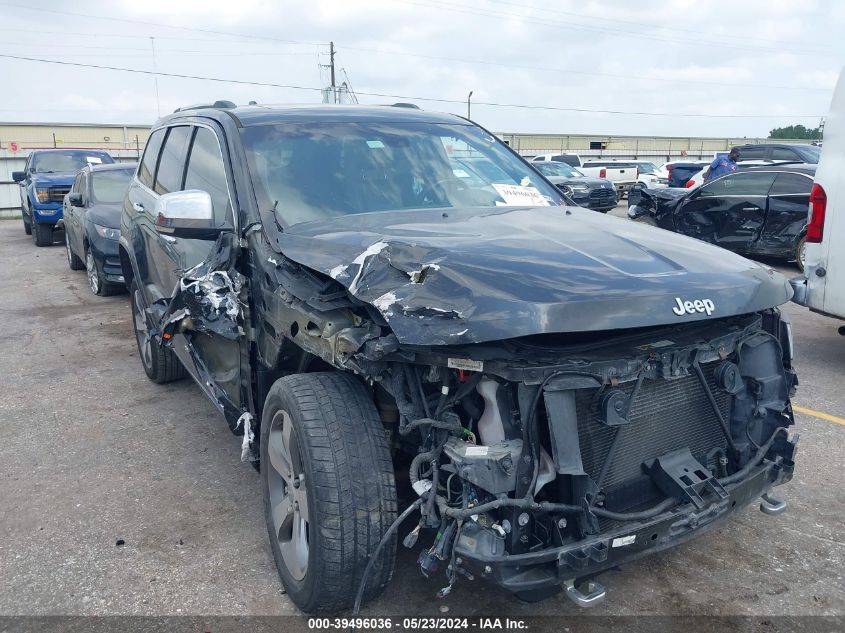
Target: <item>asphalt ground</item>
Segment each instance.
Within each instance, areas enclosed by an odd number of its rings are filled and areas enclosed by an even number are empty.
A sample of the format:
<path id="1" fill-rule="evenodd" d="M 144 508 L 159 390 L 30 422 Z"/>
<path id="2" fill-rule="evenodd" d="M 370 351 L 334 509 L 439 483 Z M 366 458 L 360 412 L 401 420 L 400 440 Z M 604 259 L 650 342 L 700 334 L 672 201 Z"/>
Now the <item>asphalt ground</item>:
<path id="1" fill-rule="evenodd" d="M 298 613 L 283 592 L 272 562 L 262 511 L 258 474 L 240 459 L 240 443 L 190 379 L 159 387 L 146 379 L 137 356 L 127 294 L 103 299 L 90 294 L 84 272 L 69 271 L 63 247 L 35 248 L 19 220 L 0 221 L 0 363 L 4 382 L 0 395 L 0 615 L 282 615 Z M 766 516 L 754 506 L 744 509 L 729 523 L 686 544 L 601 575 L 608 599 L 589 615 L 781 616 L 845 615 L 845 506 L 842 495 L 845 431 L 845 339 L 837 334 L 839 323 L 789 303 L 785 308 L 795 327 L 797 369 L 801 384 L 795 400 L 800 441 L 795 478 L 777 491 L 790 505 L 785 515 Z M 364 609 L 364 615 L 425 616 L 579 616 L 586 613 L 561 595 L 538 604 L 525 604 L 483 582 L 461 580 L 449 597 L 434 597 L 446 578 L 423 579 L 415 564 L 417 552 L 401 550 L 394 579 L 382 597 Z M 777 265 L 788 276 L 798 272 L 788 265 Z"/>

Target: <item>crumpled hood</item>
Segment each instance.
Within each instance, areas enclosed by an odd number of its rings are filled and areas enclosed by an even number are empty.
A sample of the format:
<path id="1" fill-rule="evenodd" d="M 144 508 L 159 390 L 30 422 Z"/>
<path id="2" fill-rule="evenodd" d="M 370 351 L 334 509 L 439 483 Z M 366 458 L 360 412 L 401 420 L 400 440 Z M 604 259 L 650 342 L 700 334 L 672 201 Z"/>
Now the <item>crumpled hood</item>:
<path id="1" fill-rule="evenodd" d="M 280 235 L 279 245 L 284 256 L 337 280 L 355 297 L 379 309 L 402 344 L 439 345 L 482 342 L 543 333 L 605 330 L 671 324 L 747 313 L 779 305 L 791 299 L 791 287 L 781 274 L 734 254 L 696 240 L 651 227 L 578 208 L 542 207 L 535 208 L 433 209 L 352 215 L 296 225 Z M 712 309 L 701 306 L 705 299 L 712 303 Z"/>

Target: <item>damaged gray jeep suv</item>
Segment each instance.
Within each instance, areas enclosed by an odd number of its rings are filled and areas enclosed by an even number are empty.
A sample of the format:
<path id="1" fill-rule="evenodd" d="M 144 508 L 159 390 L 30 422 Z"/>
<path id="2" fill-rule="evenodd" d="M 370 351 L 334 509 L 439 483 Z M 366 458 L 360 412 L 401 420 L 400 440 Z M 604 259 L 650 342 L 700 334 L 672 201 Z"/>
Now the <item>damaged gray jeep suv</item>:
<path id="1" fill-rule="evenodd" d="M 220 102 L 176 111 L 156 123 L 124 203 L 119 246 L 141 361 L 148 378 L 161 384 L 190 374 L 241 438 L 242 459 L 259 463 L 265 515 L 278 572 L 290 598 L 306 613 L 357 609 L 390 581 L 402 520 L 404 545 L 416 548 L 422 574 L 443 576 L 442 596 L 464 582 L 492 582 L 530 601 L 561 591 L 583 607 L 603 599 L 598 572 L 686 541 L 755 501 L 770 515 L 786 508 L 770 491 L 792 477 L 797 438 L 789 434 L 794 377 L 790 323 L 776 309 L 792 296 L 787 280 L 769 268 L 689 238 L 567 205 L 561 193 L 491 133 L 463 119 L 407 107 L 240 107 Z"/>

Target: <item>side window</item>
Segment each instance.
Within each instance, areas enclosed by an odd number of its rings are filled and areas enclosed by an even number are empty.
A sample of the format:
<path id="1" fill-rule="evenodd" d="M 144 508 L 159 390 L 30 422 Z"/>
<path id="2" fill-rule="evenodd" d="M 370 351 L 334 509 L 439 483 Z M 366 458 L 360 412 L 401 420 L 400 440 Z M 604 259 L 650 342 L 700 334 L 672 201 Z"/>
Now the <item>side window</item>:
<path id="1" fill-rule="evenodd" d="M 810 178 L 794 173 L 779 173 L 770 191 L 770 195 L 797 194 L 809 195 L 810 190 L 813 182 Z"/>
<path id="2" fill-rule="evenodd" d="M 169 129 L 161 154 L 156 172 L 154 191 L 159 194 L 164 194 L 182 190 L 182 185 L 187 151 L 192 130 L 192 126 L 176 126 Z"/>
<path id="3" fill-rule="evenodd" d="M 772 153 L 772 160 L 801 160 L 801 157 L 794 150 L 787 148 L 773 148 Z"/>
<path id="4" fill-rule="evenodd" d="M 766 196 L 777 174 L 770 172 L 756 172 L 727 175 L 701 187 L 699 191 L 699 197 L 736 196 Z"/>
<path id="5" fill-rule="evenodd" d="M 766 153 L 766 147 L 747 147 L 743 148 L 740 148 L 740 161 L 749 160 L 760 160 L 765 159 Z"/>
<path id="6" fill-rule="evenodd" d="M 152 133 L 147 142 L 138 173 L 138 178 L 141 183 L 151 189 L 153 188 L 153 180 L 155 172 L 155 168 L 166 130 L 160 129 Z"/>
<path id="7" fill-rule="evenodd" d="M 224 163 L 217 137 L 213 131 L 203 127 L 198 127 L 191 148 L 185 179 L 184 190 L 195 189 L 205 191 L 211 196 L 216 224 L 218 225 L 232 221 L 232 208 L 226 183 L 226 175 Z"/>

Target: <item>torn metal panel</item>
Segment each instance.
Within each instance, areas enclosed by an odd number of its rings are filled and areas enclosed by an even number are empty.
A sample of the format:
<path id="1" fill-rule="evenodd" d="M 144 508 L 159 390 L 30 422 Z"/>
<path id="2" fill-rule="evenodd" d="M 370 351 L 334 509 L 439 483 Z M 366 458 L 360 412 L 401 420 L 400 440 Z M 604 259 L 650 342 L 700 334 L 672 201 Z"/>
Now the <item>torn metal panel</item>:
<path id="1" fill-rule="evenodd" d="M 222 233 L 205 260 L 182 275 L 170 299 L 156 302 L 148 311 L 159 325 L 159 329 L 163 335 L 162 340 L 166 340 L 177 331 L 211 332 L 230 340 L 236 340 L 244 333 L 238 321 L 241 310 L 239 295 L 243 278 L 234 268 L 233 233 Z"/>
<path id="2" fill-rule="evenodd" d="M 372 306 L 404 345 L 461 345 L 554 332 L 582 332 L 665 325 L 753 312 L 786 302 L 792 292 L 781 274 L 707 244 L 685 239 L 666 240 L 667 235 L 628 221 L 608 232 L 605 219 L 588 210 L 547 208 L 468 209 L 431 209 L 344 216 L 294 226 L 279 237 L 278 246 L 284 256 L 341 284 L 354 299 Z M 693 311 L 680 316 L 672 310 L 678 297 L 683 300 L 710 299 L 717 309 L 710 315 Z"/>

